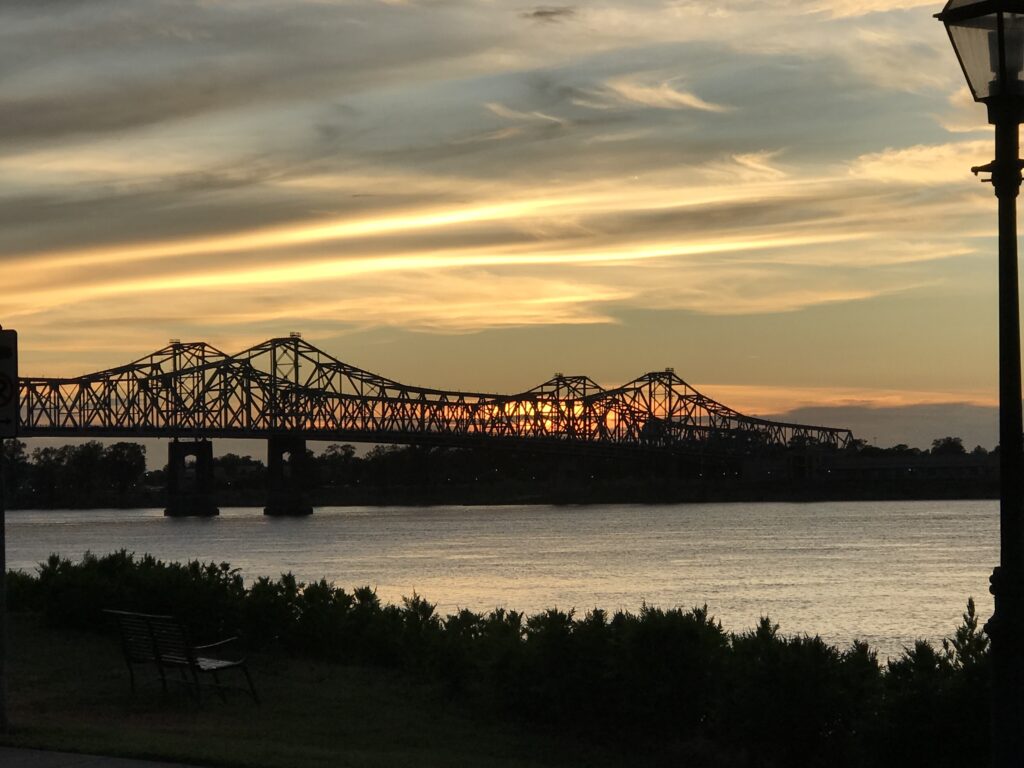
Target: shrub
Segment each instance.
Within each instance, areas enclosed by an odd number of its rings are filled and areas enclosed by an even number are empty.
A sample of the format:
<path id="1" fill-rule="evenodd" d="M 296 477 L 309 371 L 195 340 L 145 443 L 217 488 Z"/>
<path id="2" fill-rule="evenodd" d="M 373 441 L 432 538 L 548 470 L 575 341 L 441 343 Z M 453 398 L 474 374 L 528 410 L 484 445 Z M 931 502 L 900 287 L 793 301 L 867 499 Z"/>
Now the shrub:
<path id="1" fill-rule="evenodd" d="M 991 688 L 991 669 L 988 638 L 979 630 L 974 601 L 969 599 L 963 622 L 951 638 L 943 641 L 941 650 L 920 639 L 899 658 L 888 663 L 885 678 L 885 692 L 880 720 L 888 725 L 879 742 L 881 748 L 877 759 L 878 765 L 926 764 L 930 766 L 957 766 L 988 763 L 989 723 Z"/>
<path id="2" fill-rule="evenodd" d="M 192 562 L 167 564 L 146 554 L 137 560 L 134 555 L 121 550 L 102 557 L 87 553 L 78 564 L 53 554 L 38 569 L 37 607 L 47 625 L 89 629 L 110 625 L 101 612 L 108 608 L 177 615 L 184 619 L 198 640 L 232 630 L 238 626 L 239 612 L 245 592 L 241 576 L 225 562 L 220 564 Z"/>

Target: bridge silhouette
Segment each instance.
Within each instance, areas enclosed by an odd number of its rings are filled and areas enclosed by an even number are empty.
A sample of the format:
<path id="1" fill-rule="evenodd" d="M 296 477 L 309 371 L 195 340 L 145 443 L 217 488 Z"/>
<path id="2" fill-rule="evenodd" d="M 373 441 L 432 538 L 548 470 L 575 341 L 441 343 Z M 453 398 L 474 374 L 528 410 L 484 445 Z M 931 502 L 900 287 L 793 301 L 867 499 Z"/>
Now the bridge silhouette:
<path id="1" fill-rule="evenodd" d="M 775 447 L 810 446 L 841 449 L 853 440 L 850 430 L 772 421 L 744 415 L 696 391 L 670 369 L 648 373 L 616 388 L 603 388 L 588 377 L 559 375 L 529 390 L 513 395 L 442 390 L 406 385 L 344 363 L 295 335 L 271 339 L 231 356 L 206 343 L 172 341 L 166 347 L 129 364 L 73 378 L 20 377 L 19 435 L 125 438 L 153 437 L 170 438 L 169 483 L 172 499 L 168 514 L 216 513 L 211 500 L 204 500 L 212 475 L 212 438 L 267 438 L 271 497 L 268 513 L 308 510 L 287 487 L 288 461 L 305 454 L 305 440 L 455 446 L 498 444 L 572 451 L 645 451 L 723 455 L 745 454 Z M 186 477 L 185 461 L 195 456 L 197 482 L 189 492 L 176 488 Z"/>

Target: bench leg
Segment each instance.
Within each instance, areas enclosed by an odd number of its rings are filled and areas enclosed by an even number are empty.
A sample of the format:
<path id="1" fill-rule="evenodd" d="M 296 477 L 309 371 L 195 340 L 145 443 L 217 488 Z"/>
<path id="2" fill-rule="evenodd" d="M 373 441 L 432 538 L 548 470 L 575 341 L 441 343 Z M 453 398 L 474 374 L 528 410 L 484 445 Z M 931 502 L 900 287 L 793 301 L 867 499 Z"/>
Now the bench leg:
<path id="1" fill-rule="evenodd" d="M 260 700 L 255 690 L 251 677 L 245 664 L 242 664 L 241 669 L 247 681 L 250 692 L 257 706 L 261 705 Z"/>
<path id="2" fill-rule="evenodd" d="M 159 673 L 161 684 L 162 691 L 165 696 L 168 692 L 167 682 L 165 670 L 163 664 L 157 662 L 157 668 Z"/>
<path id="3" fill-rule="evenodd" d="M 198 675 L 194 668 L 190 668 L 194 691 L 197 704 L 201 704 L 202 698 L 201 691 L 201 687 Z"/>
<path id="4" fill-rule="evenodd" d="M 216 689 L 222 701 L 226 703 L 227 699 L 222 685 L 219 679 L 218 675 L 216 671 L 211 671 L 212 678 L 213 678 Z"/>

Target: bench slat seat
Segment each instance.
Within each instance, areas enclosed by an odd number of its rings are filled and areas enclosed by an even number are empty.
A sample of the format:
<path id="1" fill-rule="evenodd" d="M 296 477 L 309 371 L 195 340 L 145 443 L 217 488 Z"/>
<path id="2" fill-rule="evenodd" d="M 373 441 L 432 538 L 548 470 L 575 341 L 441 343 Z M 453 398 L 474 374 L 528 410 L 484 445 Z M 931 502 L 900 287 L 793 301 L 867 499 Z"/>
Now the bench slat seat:
<path id="1" fill-rule="evenodd" d="M 213 671 L 232 668 L 240 665 L 238 661 L 231 661 L 202 657 L 197 657 L 196 662 L 202 671 Z"/>

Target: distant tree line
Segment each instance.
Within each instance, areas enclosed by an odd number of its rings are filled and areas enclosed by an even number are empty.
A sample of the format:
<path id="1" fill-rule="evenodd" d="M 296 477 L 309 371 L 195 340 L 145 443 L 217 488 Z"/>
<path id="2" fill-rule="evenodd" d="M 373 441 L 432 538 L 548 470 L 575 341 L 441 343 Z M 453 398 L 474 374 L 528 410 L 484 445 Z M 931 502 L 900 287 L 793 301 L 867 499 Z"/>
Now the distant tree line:
<path id="1" fill-rule="evenodd" d="M 117 442 L 106 446 L 96 441 L 56 447 L 39 447 L 29 452 L 25 443 L 19 440 L 4 440 L 3 445 L 3 474 L 6 504 L 10 507 L 68 507 L 123 506 L 137 499 L 143 484 L 146 471 L 145 446 L 130 442 Z"/>
<path id="2" fill-rule="evenodd" d="M 947 436 L 933 440 L 930 450 L 911 447 L 905 444 L 898 444 L 888 448 L 882 448 L 868 444 L 866 440 L 854 439 L 851 450 L 865 456 L 962 456 L 969 455 L 961 437 Z M 969 453 L 973 456 L 980 457 L 987 456 L 990 452 L 981 445 L 976 445 Z M 992 453 L 998 454 L 1000 448 L 996 446 Z"/>
<path id="3" fill-rule="evenodd" d="M 375 446 L 361 456 L 351 444 L 331 444 L 318 455 L 310 450 L 294 459 L 289 470 L 291 484 L 315 505 L 373 504 L 642 502 L 836 498 L 984 497 L 995 493 L 998 447 L 991 453 L 979 445 L 968 453 L 960 437 L 948 436 L 935 439 L 929 450 L 900 445 L 881 448 L 856 440 L 843 452 L 802 445 L 775 449 L 747 458 L 731 459 L 657 452 L 608 454 L 591 451 L 529 450 L 490 445 L 465 448 L 418 446 Z M 71 508 L 161 506 L 165 504 L 166 468 L 147 471 L 145 446 L 130 442 L 102 443 L 95 441 L 74 445 L 30 449 L 20 440 L 3 441 L 5 497 L 10 508 Z M 214 490 L 219 504 L 226 506 L 258 506 L 264 504 L 268 477 L 263 460 L 229 453 L 214 459 Z"/>

